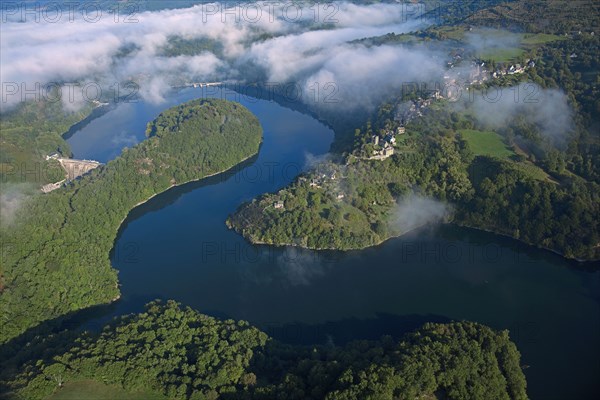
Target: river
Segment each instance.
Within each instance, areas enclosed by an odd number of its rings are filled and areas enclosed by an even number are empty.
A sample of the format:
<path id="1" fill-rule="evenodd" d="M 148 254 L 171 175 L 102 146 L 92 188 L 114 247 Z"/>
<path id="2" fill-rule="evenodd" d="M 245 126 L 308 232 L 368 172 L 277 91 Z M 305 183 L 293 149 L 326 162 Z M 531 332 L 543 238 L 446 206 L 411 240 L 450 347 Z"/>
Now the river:
<path id="1" fill-rule="evenodd" d="M 190 88 L 177 92 L 158 105 L 142 102 L 122 103 L 77 131 L 68 139 L 76 158 L 94 159 L 105 162 L 117 156 L 123 148 L 143 140 L 146 123 L 168 107 L 197 97 L 214 96 L 239 101 L 259 117 L 265 133 L 259 155 L 226 173 L 169 190 L 133 210 L 121 228 L 110 259 L 119 273 L 122 296 L 108 314 L 95 320 L 99 325 L 112 315 L 141 311 L 143 304 L 155 298 L 174 299 L 212 316 L 247 320 L 279 339 L 291 343 L 344 343 L 351 339 L 376 338 L 384 334 L 398 336 L 428 321 L 472 320 L 500 329 L 508 329 L 522 354 L 529 394 L 534 399 L 592 399 L 600 394 L 600 279 L 600 274 L 550 253 L 490 233 L 447 225 L 428 227 L 370 249 L 347 252 L 323 252 L 252 245 L 225 226 L 225 220 L 242 202 L 286 186 L 299 173 L 327 154 L 334 132 L 313 118 L 268 100 L 259 100 L 227 91 Z"/>

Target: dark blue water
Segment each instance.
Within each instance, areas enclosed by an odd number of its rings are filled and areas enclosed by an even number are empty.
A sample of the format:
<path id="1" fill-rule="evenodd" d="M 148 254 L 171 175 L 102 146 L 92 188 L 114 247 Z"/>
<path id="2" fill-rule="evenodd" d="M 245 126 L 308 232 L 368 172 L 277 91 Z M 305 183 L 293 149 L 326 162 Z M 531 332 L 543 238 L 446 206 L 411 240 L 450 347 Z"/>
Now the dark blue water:
<path id="1" fill-rule="evenodd" d="M 292 343 L 341 343 L 358 338 L 376 338 L 384 334 L 399 335 L 428 321 L 473 320 L 501 329 L 508 329 L 522 354 L 531 397 L 535 399 L 594 399 L 600 392 L 600 273 L 588 271 L 558 256 L 493 234 L 450 226 L 430 227 L 367 250 L 348 252 L 324 252 L 251 245 L 224 225 L 226 218 L 243 202 L 286 185 L 303 169 L 327 152 L 334 133 L 311 117 L 284 108 L 272 102 L 228 94 L 228 99 L 240 101 L 259 117 L 264 129 L 264 142 L 258 156 L 224 174 L 172 189 L 134 210 L 121 229 L 112 257 L 113 266 L 120 271 L 122 299 L 113 306 L 113 314 L 140 311 L 144 303 L 155 298 L 172 298 L 208 314 L 222 317 L 248 320 L 279 339 Z M 159 106 L 140 103 L 121 105 L 88 125 L 69 139 L 76 157 L 108 160 L 121 151 L 125 141 L 117 138 L 128 137 L 142 139 L 146 123 L 167 107 L 206 94 L 197 89 L 181 91 Z"/>

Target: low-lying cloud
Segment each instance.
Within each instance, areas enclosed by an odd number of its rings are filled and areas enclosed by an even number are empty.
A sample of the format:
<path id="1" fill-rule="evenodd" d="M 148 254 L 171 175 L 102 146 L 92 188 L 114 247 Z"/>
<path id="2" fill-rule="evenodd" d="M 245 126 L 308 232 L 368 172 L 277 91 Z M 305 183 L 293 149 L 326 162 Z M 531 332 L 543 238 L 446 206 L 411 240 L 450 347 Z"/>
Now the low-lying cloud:
<path id="1" fill-rule="evenodd" d="M 98 83 L 105 94 L 114 91 L 117 84 L 133 80 L 140 85 L 138 94 L 148 101 L 160 102 L 173 86 L 196 81 L 265 82 L 296 82 L 303 90 L 302 100 L 323 103 L 326 95 L 338 103 L 337 107 L 372 107 L 374 97 L 388 92 L 405 81 L 438 79 L 442 62 L 432 58 L 429 50 L 396 46 L 373 48 L 348 43 L 358 39 L 390 33 L 410 32 L 424 26 L 426 22 L 407 12 L 403 4 L 384 4 L 362 5 L 340 2 L 335 4 L 336 13 L 327 21 L 325 11 L 319 19 L 314 18 L 314 8 L 304 5 L 302 18 L 291 20 L 282 16 L 282 4 L 270 10 L 262 7 L 262 16 L 256 20 L 238 19 L 229 15 L 206 15 L 207 4 L 185 8 L 139 13 L 136 23 L 125 23 L 106 16 L 93 23 L 75 14 L 74 20 L 62 19 L 54 23 L 42 19 L 19 22 L 10 19 L 0 25 L 2 53 L 0 64 L 2 75 L 2 107 L 10 107 L 25 99 L 24 91 L 52 82 L 65 83 L 92 81 Z M 197 54 L 168 57 L 164 50 L 174 37 L 188 42 L 198 39 L 217 44 L 218 50 L 209 47 Z M 75 110 L 82 103 L 74 101 L 66 108 Z M 326 86 L 329 82 L 335 85 L 337 97 Z M 314 98 L 315 82 L 320 93 Z"/>
<path id="2" fill-rule="evenodd" d="M 564 144 L 574 126 L 573 117 L 574 113 L 568 101 L 567 95 L 560 89 L 542 89 L 538 85 L 530 83 L 524 83 L 517 86 L 506 88 L 491 88 L 481 94 L 476 95 L 473 102 L 467 102 L 467 108 L 472 111 L 476 119 L 487 127 L 493 129 L 498 129 L 506 126 L 519 117 L 536 126 L 542 136 L 549 139 L 556 144 Z M 465 108 L 465 102 L 457 107 Z"/>
<path id="3" fill-rule="evenodd" d="M 24 184 L 2 184 L 0 187 L 0 224 L 4 226 L 9 226 L 13 224 L 16 215 L 25 203 L 28 197 L 27 193 L 30 189 L 30 185 Z"/>
<path id="4" fill-rule="evenodd" d="M 326 270 L 325 266 L 316 253 L 295 247 L 287 246 L 277 258 L 276 262 L 282 275 L 286 282 L 292 286 L 299 286 L 308 285 L 325 274 Z"/>
<path id="5" fill-rule="evenodd" d="M 399 201 L 392 212 L 390 223 L 391 228 L 403 234 L 420 227 L 433 223 L 440 222 L 448 215 L 451 210 L 449 205 L 443 203 L 430 198 L 415 194 L 410 194 Z"/>
<path id="6" fill-rule="evenodd" d="M 307 97 L 311 95 L 310 86 L 318 83 L 326 89 L 322 83 L 333 82 L 335 91 L 329 90 L 324 90 L 320 97 L 321 105 L 349 109 L 361 107 L 370 109 L 376 106 L 383 98 L 402 89 L 403 85 L 413 82 L 431 82 L 440 78 L 444 74 L 441 65 L 441 57 L 435 58 L 431 52 L 394 46 L 384 46 L 369 48 L 348 45 L 337 48 L 323 64 L 318 71 L 307 78 L 303 92 Z M 310 102 L 310 98 L 306 98 L 306 102 Z"/>
<path id="7" fill-rule="evenodd" d="M 465 33 L 465 42 L 477 53 L 488 52 L 495 50 L 512 48 L 521 46 L 522 38 L 520 34 L 514 33 L 504 30 L 478 28 L 476 30 Z"/>

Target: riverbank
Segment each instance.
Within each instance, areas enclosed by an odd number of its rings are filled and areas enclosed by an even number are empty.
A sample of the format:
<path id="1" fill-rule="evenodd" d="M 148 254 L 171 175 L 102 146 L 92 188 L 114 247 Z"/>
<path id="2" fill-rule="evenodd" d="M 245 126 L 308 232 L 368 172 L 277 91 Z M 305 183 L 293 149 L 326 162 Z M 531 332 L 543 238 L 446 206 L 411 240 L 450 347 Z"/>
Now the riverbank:
<path id="1" fill-rule="evenodd" d="M 177 182 L 188 182 L 205 178 L 228 170 L 258 152 L 262 141 L 262 129 L 256 117 L 240 104 L 221 100 L 194 100 L 165 111 L 149 124 L 154 127 L 154 135 L 136 146 L 124 150 L 121 156 L 75 181 L 71 187 L 35 197 L 17 217 L 21 224 L 1 239 L 20 244 L 19 251 L 7 254 L 4 272 L 5 289 L 0 299 L 0 308 L 6 311 L 6 318 L 2 321 L 0 343 L 5 341 L 42 322 L 86 307 L 109 303 L 119 296 L 117 271 L 112 268 L 109 257 L 119 229 L 132 208 L 169 189 Z M 22 304 L 21 298 L 29 298 L 28 304 Z M 48 268 L 36 268 L 43 264 Z M 91 265 L 95 268 L 82 267 Z"/>
<path id="2" fill-rule="evenodd" d="M 78 131 L 82 129 L 94 120 L 102 116 L 116 108 L 117 103 L 102 103 L 93 107 L 89 113 L 82 119 L 71 126 L 70 126 L 68 130 L 61 135 L 64 140 L 68 140 L 70 138 Z"/>
<path id="3" fill-rule="evenodd" d="M 450 208 L 454 209 L 452 219 L 457 224 L 508 236 L 525 244 L 551 251 L 567 259 L 582 262 L 593 262 L 600 259 L 600 253 L 594 239 L 596 228 L 593 224 L 577 224 L 567 219 L 562 210 L 578 198 L 565 188 L 557 189 L 555 185 L 530 179 L 507 162 L 501 160 L 463 157 L 460 148 L 461 144 L 452 138 L 437 138 L 427 141 L 413 141 L 412 145 L 417 151 L 403 151 L 384 161 L 358 161 L 347 163 L 324 162 L 286 187 L 273 193 L 268 193 L 242 205 L 228 219 L 227 226 L 234 229 L 252 243 L 282 246 L 290 245 L 315 250 L 359 250 L 378 245 L 391 238 L 402 235 L 407 226 L 439 220 Z M 494 196 L 495 191 L 500 191 L 504 203 L 515 204 L 506 210 L 507 218 L 498 218 L 500 203 Z M 491 178 L 485 180 L 469 175 L 469 170 L 489 170 Z M 594 211 L 581 209 L 580 220 L 587 220 Z M 534 195 L 545 200 L 542 205 L 525 200 Z M 551 217 L 540 218 L 540 207 Z M 493 182 L 494 174 L 498 174 L 498 189 Z M 554 196 L 555 192 L 565 193 L 562 197 Z"/>
<path id="4" fill-rule="evenodd" d="M 538 249 L 550 252 L 559 256 L 567 260 L 574 261 L 583 264 L 589 264 L 599 262 L 600 258 L 586 259 L 579 258 L 573 257 L 568 256 L 561 252 L 557 250 L 542 246 L 538 244 L 527 242 L 507 233 L 503 233 L 495 230 L 471 225 L 463 222 L 453 222 L 453 224 L 457 226 L 485 232 L 489 233 L 510 239 L 522 244 Z M 591 267 L 600 268 L 600 264 L 596 265 L 592 265 Z"/>
<path id="5" fill-rule="evenodd" d="M 350 248 L 328 247 L 324 247 L 310 246 L 297 243 L 276 243 L 263 241 L 248 235 L 244 234 L 242 230 L 238 230 L 228 219 L 226 222 L 226 226 L 240 234 L 250 243 L 254 245 L 274 246 L 279 248 L 290 247 L 316 251 L 339 251 L 343 252 L 356 251 L 377 247 L 393 239 L 399 238 L 418 230 L 427 226 L 427 224 L 420 225 L 402 233 L 388 236 L 372 244 L 358 246 Z M 553 253 L 567 260 L 576 262 L 585 265 L 589 265 L 593 268 L 600 268 L 600 264 L 597 264 L 600 258 L 586 259 L 570 257 L 557 250 L 527 242 L 508 234 L 486 228 L 474 226 L 460 222 L 453 221 L 448 223 L 450 225 L 482 231 L 510 239 L 527 246 Z"/>
<path id="6" fill-rule="evenodd" d="M 200 178 L 194 179 L 184 182 L 173 184 L 163 191 L 155 193 L 146 199 L 141 201 L 136 204 L 131 208 L 126 216 L 120 221 L 119 226 L 117 232 L 121 230 L 121 225 L 126 221 L 132 211 L 136 208 L 148 202 L 157 196 L 165 193 L 174 188 L 195 182 L 199 182 L 208 178 L 229 172 L 235 168 L 240 164 L 254 157 L 260 152 L 259 148 L 255 153 L 248 156 L 239 161 L 239 163 L 226 169 L 213 173 L 204 176 Z"/>
<path id="7" fill-rule="evenodd" d="M 273 243 L 261 241 L 244 235 L 233 226 L 228 219 L 225 224 L 230 229 L 234 230 L 243 236 L 250 243 L 254 245 L 259 245 L 272 246 L 281 248 L 288 247 L 294 247 L 308 250 L 319 251 L 358 251 L 382 245 L 390 240 L 404 236 L 427 226 L 426 224 L 419 225 L 401 233 L 395 235 L 391 235 L 371 245 L 358 246 L 353 248 L 346 249 L 342 249 L 334 247 L 313 247 L 296 243 Z"/>

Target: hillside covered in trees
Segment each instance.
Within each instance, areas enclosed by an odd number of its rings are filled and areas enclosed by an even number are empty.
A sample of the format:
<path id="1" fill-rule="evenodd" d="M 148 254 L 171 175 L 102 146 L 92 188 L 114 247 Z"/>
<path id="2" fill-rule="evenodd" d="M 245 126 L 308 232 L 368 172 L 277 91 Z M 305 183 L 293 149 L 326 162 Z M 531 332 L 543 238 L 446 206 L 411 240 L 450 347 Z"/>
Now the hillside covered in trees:
<path id="1" fill-rule="evenodd" d="M 224 171 L 257 153 L 262 139 L 262 129 L 256 117 L 240 104 L 221 100 L 194 100 L 165 111 L 147 126 L 149 138 L 137 146 L 125 150 L 121 156 L 62 189 L 44 195 L 38 194 L 27 198 L 18 210 L 13 223 L 2 223 L 0 234 L 4 245 L 0 269 L 0 342 L 4 342 L 41 322 L 87 307 L 109 302 L 119 297 L 117 274 L 110 264 L 109 257 L 119 226 L 133 207 L 168 188 Z"/>
<path id="2" fill-rule="evenodd" d="M 505 331 L 496 332 L 482 325 L 466 322 L 442 324 L 428 324 L 398 340 L 386 336 L 378 341 L 354 341 L 343 347 L 325 346 L 302 347 L 280 344 L 244 321 L 218 320 L 170 301 L 148 303 L 145 313 L 121 317 L 96 334 L 85 333 L 75 337 L 71 333 L 36 339 L 29 347 L 28 361 L 23 362 L 23 351 L 16 356 L 5 353 L 2 389 L 8 399 L 42 399 L 54 392 L 59 393 L 72 382 L 95 380 L 131 391 L 148 390 L 172 399 L 355 399 L 430 398 L 434 395 L 454 399 L 526 399 L 526 384 L 519 362 L 521 356 Z"/>
<path id="3" fill-rule="evenodd" d="M 597 6 L 591 2 L 516 1 L 502 3 L 488 2 L 482 10 L 465 5 L 448 8 L 452 23 L 409 34 L 389 35 L 361 40 L 366 46 L 418 46 L 424 41 L 449 53 L 451 68 L 466 70 L 488 68 L 491 79 L 463 84 L 463 99 L 433 99 L 427 90 L 403 90 L 385 101 L 355 133 L 354 137 L 333 162 L 325 163 L 277 193 L 266 194 L 242 206 L 228 219 L 228 225 L 254 243 L 301 246 L 316 249 L 357 249 L 378 244 L 416 225 L 397 220 L 398 210 L 414 196 L 425 196 L 448 206 L 437 219 L 503 234 L 532 245 L 552 250 L 568 258 L 583 260 L 600 260 L 600 136 L 598 132 L 600 109 L 600 37 L 581 21 L 597 22 Z M 478 116 L 480 105 L 473 99 L 499 89 L 505 97 L 497 105 L 489 98 L 486 115 L 504 114 L 509 107 L 512 113 L 501 126 L 491 126 Z M 552 99 L 538 96 L 542 92 L 565 97 L 568 110 L 548 115 L 546 127 L 532 121 Z M 509 36 L 512 42 L 480 54 L 468 49 L 474 37 L 491 43 Z M 406 134 L 394 136 L 394 154 L 376 159 L 383 150 L 373 142 L 386 140 L 401 125 L 405 125 Z M 404 121 L 400 115 L 403 106 L 421 101 L 432 105 L 418 109 L 419 117 Z M 538 111 L 531 113 L 523 84 L 533 89 Z M 520 73 L 497 73 L 526 60 L 530 65 Z M 520 90 L 521 96 L 512 108 L 504 100 Z M 531 20 L 527 10 L 536 12 L 541 17 Z M 569 125 L 560 122 L 572 117 Z M 558 131 L 550 136 L 545 130 Z M 498 30 L 488 29 L 488 23 Z"/>
<path id="4" fill-rule="evenodd" d="M 384 160 L 367 160 L 352 153 L 339 162 L 326 162 L 277 193 L 267 194 L 241 206 L 226 223 L 252 242 L 280 245 L 290 244 L 315 249 L 358 249 L 374 245 L 434 220 L 447 221 L 500 233 L 533 245 L 550 249 L 572 258 L 592 260 L 600 258 L 600 228 L 597 222 L 600 218 L 600 192 L 598 184 L 569 172 L 563 160 L 561 170 L 539 167 L 548 164 L 545 160 L 558 153 L 551 148 L 541 163 L 535 163 L 511 150 L 502 137 L 519 137 L 525 129 L 518 120 L 499 133 L 485 132 L 486 128 L 471 117 L 442 106 L 428 111 L 424 117 L 408 125 L 409 132 L 400 139 L 394 155 Z M 466 133 L 474 132 L 476 139 L 491 137 L 503 150 L 497 151 L 485 142 L 482 151 Z M 422 207 L 433 206 L 432 212 L 418 206 L 414 199 L 424 198 L 436 199 L 438 203 L 420 203 Z M 358 141 L 368 138 L 377 128 L 369 126 L 366 134 L 358 132 Z M 422 218 L 414 218 L 421 212 Z"/>

